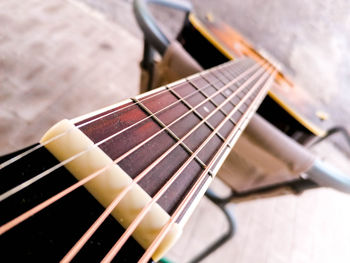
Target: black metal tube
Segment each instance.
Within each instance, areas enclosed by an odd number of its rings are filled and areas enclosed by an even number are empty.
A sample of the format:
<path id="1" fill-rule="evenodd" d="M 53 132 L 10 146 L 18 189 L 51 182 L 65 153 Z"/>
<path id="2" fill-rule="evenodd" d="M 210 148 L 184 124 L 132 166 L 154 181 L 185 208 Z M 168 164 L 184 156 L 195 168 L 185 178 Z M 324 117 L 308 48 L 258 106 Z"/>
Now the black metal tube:
<path id="1" fill-rule="evenodd" d="M 187 12 L 191 12 L 192 6 L 189 2 L 185 2 L 168 0 L 134 0 L 133 7 L 136 19 L 144 34 L 145 39 L 150 42 L 151 46 L 152 46 L 162 55 L 164 54 L 170 42 L 163 32 L 160 29 L 148 9 L 147 4 L 150 3 L 161 5 L 180 10 Z"/>
<path id="2" fill-rule="evenodd" d="M 236 231 L 236 223 L 234 217 L 234 216 L 230 210 L 226 207 L 226 205 L 229 200 L 227 197 L 227 199 L 223 199 L 218 196 L 212 191 L 208 189 L 206 193 L 207 198 L 210 200 L 223 212 L 227 220 L 228 224 L 228 230 L 216 240 L 209 245 L 209 246 L 202 250 L 199 254 L 189 261 L 191 263 L 195 263 L 199 262 L 212 253 L 233 237 Z M 223 200 L 228 200 L 227 203 Z"/>

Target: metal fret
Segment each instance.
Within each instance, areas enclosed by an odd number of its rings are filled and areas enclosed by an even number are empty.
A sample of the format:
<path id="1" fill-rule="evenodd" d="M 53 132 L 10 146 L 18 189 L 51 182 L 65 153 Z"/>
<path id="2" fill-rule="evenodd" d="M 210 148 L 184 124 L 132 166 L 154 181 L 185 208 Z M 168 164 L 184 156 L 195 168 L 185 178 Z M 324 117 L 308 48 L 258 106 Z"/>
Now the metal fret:
<path id="1" fill-rule="evenodd" d="M 217 90 L 218 90 L 220 89 L 216 87 L 214 82 L 214 84 L 211 83 L 209 79 L 204 76 L 206 75 L 202 75 L 202 78 L 208 82 L 211 86 Z M 226 98 L 228 98 L 228 95 L 227 95 L 222 92 L 219 93 L 224 96 Z M 229 102 L 232 106 L 236 107 L 236 105 L 230 100 Z M 238 110 L 242 113 L 243 113 L 239 108 Z M 225 83 L 220 80 L 218 81 L 221 81 L 224 85 Z M 235 85 L 235 84 L 236 83 L 232 84 Z M 231 88 L 230 90 L 232 91 Z"/>
<path id="2" fill-rule="evenodd" d="M 204 96 L 216 107 L 218 107 L 218 105 L 213 99 L 209 99 L 208 95 L 201 89 L 196 86 L 191 80 L 188 80 L 189 83 L 195 88 Z M 220 108 L 219 111 L 225 115 L 225 117 L 229 114 L 222 108 Z M 235 125 L 235 123 L 230 117 L 230 122 Z M 210 85 L 216 89 L 216 87 L 214 87 L 212 83 L 209 83 Z M 227 98 L 227 96 L 223 96 L 226 98 Z M 220 94 L 222 94 L 221 92 Z"/>
<path id="3" fill-rule="evenodd" d="M 174 90 L 168 89 L 173 95 L 179 99 L 182 99 L 183 104 L 189 108 L 189 109 L 193 110 L 193 113 L 202 120 L 204 120 L 204 118 L 197 110 L 193 109 L 193 108 L 187 101 L 183 100 L 181 96 L 176 92 Z M 208 121 L 204 121 L 204 125 L 205 123 L 213 132 L 215 129 Z M 217 136 L 223 141 L 225 141 L 225 139 L 221 134 L 217 132 Z M 216 107 L 218 106 L 216 105 L 215 105 Z"/>
<path id="4" fill-rule="evenodd" d="M 225 77 L 227 80 L 228 81 L 234 77 L 238 76 L 236 75 L 241 73 L 234 73 L 233 73 L 228 70 L 224 70 L 220 68 L 218 68 L 215 70 L 210 71 L 216 78 L 224 84 L 226 83 L 226 82 L 219 78 L 218 73 Z M 235 87 L 238 88 L 246 81 L 248 77 L 243 77 L 235 83 L 234 84 Z M 247 94 L 248 91 L 247 90 L 243 90 L 243 93 Z M 228 76 L 226 76 L 226 74 L 231 74 Z M 224 94 L 223 94 L 224 96 L 226 95 Z"/>
<path id="5" fill-rule="evenodd" d="M 236 77 L 239 73 L 240 75 L 241 70 L 233 69 L 234 73 L 232 73 L 232 70 L 222 70 L 218 69 L 210 72 L 217 78 L 217 79 L 223 83 L 225 83 L 218 75 L 217 73 L 219 73 L 223 76 L 229 81 L 232 77 Z M 243 83 L 246 79 L 247 78 L 243 78 L 240 80 L 238 81 L 234 84 L 237 89 L 242 83 L 242 81 L 243 79 Z M 230 74 L 230 76 L 227 76 L 227 74 Z"/>
<path id="6" fill-rule="evenodd" d="M 236 70 L 233 74 L 231 71 L 226 70 L 221 70 L 217 69 L 219 70 L 211 71 L 211 72 L 213 75 L 223 83 L 226 83 L 223 80 L 218 77 L 218 73 L 219 73 L 227 79 L 228 82 L 232 77 L 236 77 L 239 73 L 240 72 L 236 73 Z M 248 78 L 242 78 L 242 79 L 238 81 L 235 83 L 235 87 L 239 88 L 238 87 Z M 227 74 L 230 74 L 228 77 Z"/>
<path id="7" fill-rule="evenodd" d="M 153 120 L 162 128 L 164 128 L 171 137 L 178 142 L 182 140 L 174 133 L 174 132 L 170 130 L 168 126 L 162 122 L 159 118 L 155 116 L 153 112 L 148 109 L 142 102 L 135 98 L 132 98 L 132 100 L 136 103 L 138 103 L 138 106 L 143 110 L 150 115 Z M 191 156 L 194 152 L 183 142 L 180 142 L 180 144 L 186 152 L 190 154 Z M 197 156 L 195 156 L 194 159 L 195 160 L 198 162 L 203 169 L 206 169 L 207 165 Z"/>

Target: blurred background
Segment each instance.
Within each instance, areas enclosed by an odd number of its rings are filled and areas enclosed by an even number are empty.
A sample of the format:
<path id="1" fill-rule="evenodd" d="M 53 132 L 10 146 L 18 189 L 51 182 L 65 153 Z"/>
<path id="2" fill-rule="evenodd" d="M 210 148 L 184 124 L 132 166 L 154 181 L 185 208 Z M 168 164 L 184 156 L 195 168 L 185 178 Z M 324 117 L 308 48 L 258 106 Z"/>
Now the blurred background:
<path id="1" fill-rule="evenodd" d="M 0 155 L 36 142 L 49 127 L 63 118 L 72 118 L 138 94 L 140 74 L 139 63 L 142 56 L 143 38 L 134 18 L 131 0 L 51 0 L 47 1 L 33 0 L 22 1 L 0 0 Z M 268 1 L 248 0 L 244 1 L 228 0 L 215 1 L 203 0 L 193 0 L 194 10 L 199 16 L 211 15 L 226 22 L 242 33 L 257 49 L 262 50 L 279 63 L 296 84 L 304 88 L 322 103 L 328 109 L 331 124 L 340 124 L 349 129 L 350 97 L 347 86 L 350 82 L 350 53 L 347 48 L 350 44 L 350 2 L 343 0 L 282 1 L 274 0 Z M 305 193 L 300 196 L 286 196 L 242 203 L 232 206 L 237 216 L 238 232 L 236 237 L 208 258 L 206 262 L 350 262 L 350 197 L 326 188 Z M 186 261 L 225 229 L 224 217 L 204 198 L 185 230 L 184 236 L 167 257 L 178 262 Z M 350 173 L 349 161 L 346 156 L 347 146 L 341 138 L 333 138 L 334 144 L 324 143 L 315 149 L 318 155 Z M 153 7 L 152 11 L 170 37 L 174 39 L 183 21 L 183 14 L 159 7 Z"/>

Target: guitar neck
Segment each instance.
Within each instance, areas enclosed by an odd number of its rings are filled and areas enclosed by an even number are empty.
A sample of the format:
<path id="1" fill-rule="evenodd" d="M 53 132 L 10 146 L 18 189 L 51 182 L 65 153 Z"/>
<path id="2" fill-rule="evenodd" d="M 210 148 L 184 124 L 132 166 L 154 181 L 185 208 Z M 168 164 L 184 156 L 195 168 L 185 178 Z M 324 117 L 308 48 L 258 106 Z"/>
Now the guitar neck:
<path id="1" fill-rule="evenodd" d="M 138 218 L 141 225 L 145 224 L 142 214 L 147 212 L 159 218 L 156 232 L 152 226 L 153 236 L 141 236 L 147 232 L 147 226 L 138 227 L 134 237 L 146 251 L 145 256 L 151 256 L 161 242 L 158 235 L 162 233 L 168 238 L 166 232 L 171 230 L 169 222 L 181 227 L 186 221 L 250 119 L 265 96 L 274 76 L 268 67 L 245 58 L 240 60 L 232 61 L 123 102 L 64 123 L 68 123 L 77 130 L 77 142 L 83 137 L 81 145 L 72 145 L 70 130 L 62 131 L 62 125 L 52 131 L 45 135 L 41 142 L 58 160 L 57 167 L 65 166 L 79 181 L 71 187 L 63 186 L 62 193 L 55 188 L 54 193 L 63 198 L 76 188 L 83 184 L 103 206 L 111 208 L 112 214 L 124 228 L 130 228 Z M 10 218 L 18 216 L 18 212 L 13 209 L 24 199 L 28 198 L 28 191 L 21 197 L 21 190 L 27 190 L 46 174 L 45 170 L 41 174 L 33 173 L 29 183 L 19 185 L 5 190 L 0 197 L 4 199 L 3 209 L 8 210 L 3 224 Z M 126 190 L 110 192 L 110 188 L 115 188 L 122 179 L 128 182 L 130 190 L 134 190 L 147 201 L 141 200 L 135 208 L 133 202 L 118 208 L 118 202 L 115 207 L 110 206 L 125 191 L 124 201 L 129 198 Z M 116 170 L 112 181 L 109 175 L 104 174 L 104 179 L 95 185 L 90 179 L 99 180 L 98 175 L 111 167 Z M 58 253 L 57 258 L 62 258 L 67 251 L 78 240 L 76 235 Z M 40 206 L 43 200 L 37 197 L 36 203 L 30 205 L 28 209 L 39 206 L 43 214 L 49 203 Z M 28 220 L 22 223 L 27 214 L 10 226 L 25 225 Z M 117 250 L 116 244 L 107 255 L 112 259 Z M 88 164 L 92 156 L 104 162 Z M 58 132 L 52 139 L 47 134 Z M 83 226 L 82 234 L 90 223 Z M 109 189 L 99 188 L 103 184 Z M 71 184 L 71 178 L 64 185 Z M 11 198 L 18 193 L 17 199 Z M 79 157 L 86 158 L 79 162 Z M 162 256 L 160 251 L 156 257 Z M 7 234 L 14 233 L 11 229 Z M 82 194 L 78 200 L 83 200 Z"/>
<path id="2" fill-rule="evenodd" d="M 118 164 L 130 177 L 134 178 L 150 164 L 171 147 L 177 143 L 177 147 L 156 165 L 139 184 L 149 195 L 153 196 L 181 165 L 188 158 L 197 151 L 196 155 L 179 176 L 175 184 L 158 201 L 162 208 L 170 214 L 173 213 L 186 194 L 189 187 L 197 181 L 203 170 L 208 169 L 203 185 L 214 176 L 235 142 L 264 97 L 271 77 L 263 68 L 249 59 L 244 59 L 238 61 L 230 62 L 142 95 L 127 101 L 120 105 L 76 122 L 77 126 L 85 125 L 79 129 L 96 144 L 107 138 L 112 138 L 98 146 L 114 161 L 135 147 L 143 143 L 142 147 L 122 159 Z M 153 134 L 158 134 L 151 140 L 145 143 Z M 212 137 L 204 143 L 208 136 Z M 114 134 L 123 131 L 118 136 Z M 107 116 L 98 120 L 102 116 Z"/>

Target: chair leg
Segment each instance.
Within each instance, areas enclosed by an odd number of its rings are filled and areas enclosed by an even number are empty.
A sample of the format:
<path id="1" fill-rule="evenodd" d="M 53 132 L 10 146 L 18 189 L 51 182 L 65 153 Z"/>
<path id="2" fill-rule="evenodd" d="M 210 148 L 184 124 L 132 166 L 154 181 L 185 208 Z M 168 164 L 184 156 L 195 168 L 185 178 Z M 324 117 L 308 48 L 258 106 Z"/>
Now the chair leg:
<path id="1" fill-rule="evenodd" d="M 144 69 L 148 74 L 148 80 L 146 90 L 142 90 L 142 92 L 150 91 L 152 88 L 153 81 L 154 67 L 154 59 L 155 51 L 148 41 L 145 38 L 144 40 L 144 47 L 143 56 L 142 60 L 140 64 L 142 69 Z"/>
<path id="2" fill-rule="evenodd" d="M 214 242 L 212 243 L 200 253 L 188 262 L 192 263 L 196 263 L 199 262 L 205 258 L 213 252 L 220 247 L 234 236 L 236 229 L 236 223 L 233 215 L 226 206 L 227 203 L 231 200 L 232 196 L 232 195 L 229 196 L 225 198 L 221 198 L 217 196 L 214 192 L 209 189 L 208 189 L 205 195 L 223 212 L 227 220 L 229 229 L 221 236 Z"/>

